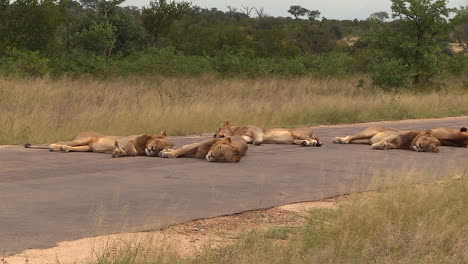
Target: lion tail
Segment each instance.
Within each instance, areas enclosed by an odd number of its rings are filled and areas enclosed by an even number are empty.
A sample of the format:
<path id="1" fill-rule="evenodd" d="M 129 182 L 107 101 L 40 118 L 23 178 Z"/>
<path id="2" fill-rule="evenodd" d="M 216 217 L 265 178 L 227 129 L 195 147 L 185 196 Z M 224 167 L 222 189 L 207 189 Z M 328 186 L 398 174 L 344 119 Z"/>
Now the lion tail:
<path id="1" fill-rule="evenodd" d="M 34 146 L 29 143 L 27 143 L 23 146 L 26 148 L 39 149 L 49 149 L 49 146 L 47 145 L 38 145 Z"/>

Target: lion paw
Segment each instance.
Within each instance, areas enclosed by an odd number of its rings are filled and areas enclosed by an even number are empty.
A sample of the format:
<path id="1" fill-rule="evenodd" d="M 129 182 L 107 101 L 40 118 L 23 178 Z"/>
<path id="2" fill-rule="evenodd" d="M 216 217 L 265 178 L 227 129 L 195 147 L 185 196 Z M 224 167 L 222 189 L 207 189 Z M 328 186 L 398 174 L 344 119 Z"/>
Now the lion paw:
<path id="1" fill-rule="evenodd" d="M 60 152 L 64 152 L 65 153 L 69 152 L 69 150 L 68 146 L 64 145 L 62 145 L 60 149 Z"/>
<path id="2" fill-rule="evenodd" d="M 253 144 L 258 146 L 262 144 L 264 142 L 260 141 L 253 141 Z"/>
<path id="3" fill-rule="evenodd" d="M 344 141 L 344 138 L 339 137 L 336 137 L 334 138 L 333 139 L 333 143 L 338 144 L 344 144 L 349 143 Z"/>
<path id="4" fill-rule="evenodd" d="M 161 151 L 158 154 L 159 157 L 164 158 L 173 158 L 175 157 L 174 150 L 172 149 L 165 149 Z"/>
<path id="5" fill-rule="evenodd" d="M 56 144 L 51 144 L 50 146 L 49 144 L 49 149 L 50 151 L 54 151 L 56 152 L 61 151 L 62 145 Z"/>
<path id="6" fill-rule="evenodd" d="M 318 145 L 318 142 L 315 140 L 303 140 L 301 143 L 302 146 L 314 146 Z"/>
<path id="7" fill-rule="evenodd" d="M 374 143 L 376 144 L 372 144 L 372 149 L 377 150 L 386 150 L 388 149 L 388 145 L 386 142 L 382 144 Z"/>

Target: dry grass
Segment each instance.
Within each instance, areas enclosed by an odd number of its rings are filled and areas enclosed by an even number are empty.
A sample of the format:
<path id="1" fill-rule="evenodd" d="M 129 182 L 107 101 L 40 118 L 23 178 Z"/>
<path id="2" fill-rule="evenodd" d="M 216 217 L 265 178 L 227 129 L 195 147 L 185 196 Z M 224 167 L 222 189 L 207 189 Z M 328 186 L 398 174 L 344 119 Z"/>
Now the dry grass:
<path id="1" fill-rule="evenodd" d="M 77 80 L 66 79 L 56 80 L 46 78 L 23 80 L 0 80 L 0 144 L 20 144 L 29 141 L 33 143 L 47 143 L 71 138 L 77 131 L 92 130 L 115 135 L 122 135 L 158 132 L 164 129 L 171 135 L 177 135 L 202 132 L 211 132 L 226 118 L 238 124 L 253 124 L 264 127 L 289 127 L 301 125 L 331 124 L 352 122 L 454 116 L 468 114 L 468 93 L 463 86 L 463 79 L 456 79 L 449 81 L 444 92 L 419 94 L 412 93 L 394 94 L 385 93 L 379 90 L 356 88 L 359 78 L 335 79 L 318 79 L 304 78 L 287 80 L 271 79 L 248 80 L 234 79 L 223 80 L 211 77 L 187 78 L 137 77 L 126 79 L 118 79 L 105 81 L 82 78 Z"/>

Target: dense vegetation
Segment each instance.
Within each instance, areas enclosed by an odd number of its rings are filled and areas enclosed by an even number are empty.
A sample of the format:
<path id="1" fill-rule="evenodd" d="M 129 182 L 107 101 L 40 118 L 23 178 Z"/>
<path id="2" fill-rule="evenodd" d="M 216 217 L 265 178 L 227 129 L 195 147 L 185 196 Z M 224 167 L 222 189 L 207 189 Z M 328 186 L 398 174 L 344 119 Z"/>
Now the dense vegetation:
<path id="1" fill-rule="evenodd" d="M 447 8 L 447 0 L 392 0 L 392 20 L 386 12 L 373 13 L 367 20 L 334 20 L 321 17 L 319 11 L 293 5 L 288 11 L 294 18 L 268 16 L 262 8 L 258 9 L 244 6 L 241 10 L 232 7 L 226 12 L 215 9 L 203 9 L 186 2 L 172 2 L 165 0 L 155 0 L 143 8 L 120 6 L 125 0 L 0 0 L 0 74 L 6 76 L 78 76 L 86 74 L 102 77 L 157 73 L 172 76 L 197 75 L 207 73 L 228 76 L 250 77 L 315 75 L 320 76 L 341 76 L 351 74 L 370 74 L 373 82 L 384 87 L 397 87 L 426 84 L 436 77 L 462 73 L 467 67 L 467 53 L 454 54 L 443 51 L 449 42 L 467 42 L 467 7 L 456 9 Z"/>

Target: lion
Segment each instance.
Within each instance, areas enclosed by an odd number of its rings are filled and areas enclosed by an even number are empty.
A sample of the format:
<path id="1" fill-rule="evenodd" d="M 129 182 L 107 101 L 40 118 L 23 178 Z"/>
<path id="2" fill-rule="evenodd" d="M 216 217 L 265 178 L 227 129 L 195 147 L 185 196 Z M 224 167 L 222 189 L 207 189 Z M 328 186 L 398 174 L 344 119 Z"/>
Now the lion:
<path id="1" fill-rule="evenodd" d="M 229 120 L 225 120 L 221 125 L 221 127 L 214 133 L 214 138 L 223 138 L 231 136 L 239 136 L 243 138 L 248 144 L 261 145 L 263 142 L 264 131 L 260 128 L 252 125 L 232 126 Z"/>
<path id="2" fill-rule="evenodd" d="M 238 126 L 231 126 L 229 120 L 225 120 L 219 129 L 214 133 L 214 138 L 223 138 L 229 136 L 241 136 L 248 144 L 252 143 L 255 145 L 260 145 L 264 143 L 269 144 L 295 144 L 305 146 L 322 146 L 312 127 L 301 127 L 293 129 L 281 128 L 277 128 L 269 129 L 265 131 L 258 127 L 250 125 Z"/>
<path id="3" fill-rule="evenodd" d="M 26 148 L 47 149 L 51 151 L 72 152 L 84 152 L 107 153 L 112 153 L 112 157 L 135 156 L 144 156 L 144 155 L 152 157 L 158 156 L 159 151 L 164 149 L 173 147 L 174 144 L 166 138 L 166 134 L 164 130 L 160 134 L 154 135 L 147 135 L 147 134 L 127 136 L 105 136 L 96 132 L 80 132 L 72 141 L 60 142 L 51 144 L 48 146 L 33 146 L 29 143 L 25 145 Z"/>
<path id="4" fill-rule="evenodd" d="M 371 144 L 373 149 L 379 150 L 398 149 L 404 149 L 413 150 L 417 152 L 431 152 L 438 153 L 439 151 L 440 141 L 431 135 L 431 130 L 423 131 L 401 131 L 392 128 L 376 127 L 369 127 L 356 134 L 344 137 L 335 137 L 333 140 L 334 143 L 347 144 Z"/>
<path id="5" fill-rule="evenodd" d="M 136 135 L 120 138 L 115 141 L 115 148 L 112 153 L 112 157 L 116 158 L 126 156 L 142 156 L 157 157 L 161 150 L 171 148 L 175 145 L 166 137 L 166 132 L 161 130 L 160 134 L 152 135 L 145 134 L 141 135 Z"/>
<path id="6" fill-rule="evenodd" d="M 468 147 L 468 130 L 465 126 L 459 129 L 454 129 L 442 127 L 440 128 L 431 129 L 432 136 L 438 139 L 440 142 L 442 146 L 464 147 Z"/>
<path id="7" fill-rule="evenodd" d="M 315 133 L 312 127 L 300 127 L 292 129 L 282 128 L 277 128 L 269 129 L 265 131 L 263 143 L 268 144 L 293 144 L 305 146 L 315 146 L 320 147 L 323 145 Z"/>
<path id="8" fill-rule="evenodd" d="M 210 162 L 225 162 L 238 163 L 248 150 L 248 146 L 245 140 L 239 136 L 232 136 L 234 137 L 215 138 L 192 144 L 186 145 L 178 149 L 166 149 L 160 152 L 158 156 L 165 158 L 176 158 L 180 157 L 199 158 L 204 158 Z"/>

